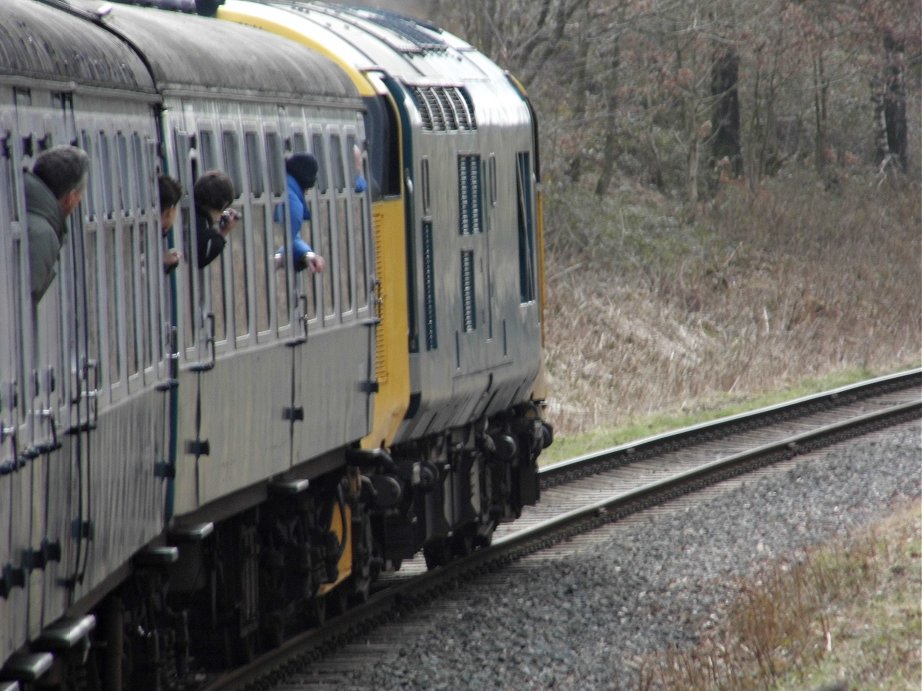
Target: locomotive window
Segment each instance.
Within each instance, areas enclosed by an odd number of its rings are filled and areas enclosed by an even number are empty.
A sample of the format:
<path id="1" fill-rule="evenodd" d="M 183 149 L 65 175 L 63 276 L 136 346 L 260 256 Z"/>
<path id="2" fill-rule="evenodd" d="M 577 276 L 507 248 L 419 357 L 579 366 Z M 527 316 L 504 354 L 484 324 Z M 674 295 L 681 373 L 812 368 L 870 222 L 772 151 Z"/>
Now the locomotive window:
<path id="1" fill-rule="evenodd" d="M 127 139 L 122 132 L 117 132 L 115 139 L 117 162 L 116 184 L 119 190 L 119 199 L 122 215 L 128 216 L 135 205 L 137 195 L 134 189 L 134 177 L 130 173 Z"/>
<path id="2" fill-rule="evenodd" d="M 251 193 L 255 196 L 260 196 L 264 190 L 264 184 L 263 173 L 259 153 L 257 134 L 254 132 L 245 132 L 244 144 L 246 157 L 250 189 Z"/>
<path id="3" fill-rule="evenodd" d="M 379 97 L 367 97 L 363 99 L 366 106 L 365 129 L 368 142 L 369 172 L 368 181 L 373 200 L 377 200 L 382 196 L 399 196 L 401 180 L 397 117 L 387 95 Z"/>
<path id="4" fill-rule="evenodd" d="M 324 144 L 322 134 L 313 134 L 312 141 L 313 153 L 317 160 L 319 165 L 316 187 L 317 191 L 321 194 L 325 194 L 328 189 L 326 165 L 325 167 Z"/>
<path id="5" fill-rule="evenodd" d="M 223 154 L 225 165 L 225 172 L 231 179 L 234 185 L 235 191 L 239 196 L 244 187 L 243 182 L 239 154 L 239 148 L 236 133 L 232 131 L 224 131 L 222 135 Z"/>
<path id="6" fill-rule="evenodd" d="M 335 189 L 342 192 L 346 188 L 342 144 L 340 135 L 332 135 L 330 145 L 332 171 Z M 350 150 L 350 160 L 351 158 L 351 148 Z"/>
<path id="7" fill-rule="evenodd" d="M 522 303 L 530 302 L 536 300 L 535 251 L 534 223 L 531 180 L 531 169 L 530 154 L 526 152 L 520 152 L 516 156 L 517 214 L 519 262 L 520 276 L 520 298 Z"/>
<path id="8" fill-rule="evenodd" d="M 496 158 L 495 154 L 491 154 L 489 158 L 489 179 L 490 203 L 492 206 L 496 206 L 498 196 L 497 193 L 497 177 Z"/>
<path id="9" fill-rule="evenodd" d="M 459 155 L 458 160 L 459 212 L 459 231 L 461 235 L 469 235 L 482 232 L 483 226 L 480 155 Z"/>
<path id="10" fill-rule="evenodd" d="M 429 162 L 428 158 L 424 157 L 421 161 L 420 177 L 421 179 L 421 196 L 423 207 L 423 215 L 427 217 L 431 217 L 431 198 L 430 185 Z"/>
<path id="11" fill-rule="evenodd" d="M 216 153 L 213 133 L 209 130 L 202 130 L 200 133 L 199 157 L 201 162 L 201 166 L 200 174 L 217 168 Z"/>
<path id="12" fill-rule="evenodd" d="M 272 194 L 277 197 L 285 193 L 286 186 L 286 178 L 284 172 L 284 158 L 280 139 L 277 133 L 272 132 L 265 135 L 265 147 L 269 177 Z"/>

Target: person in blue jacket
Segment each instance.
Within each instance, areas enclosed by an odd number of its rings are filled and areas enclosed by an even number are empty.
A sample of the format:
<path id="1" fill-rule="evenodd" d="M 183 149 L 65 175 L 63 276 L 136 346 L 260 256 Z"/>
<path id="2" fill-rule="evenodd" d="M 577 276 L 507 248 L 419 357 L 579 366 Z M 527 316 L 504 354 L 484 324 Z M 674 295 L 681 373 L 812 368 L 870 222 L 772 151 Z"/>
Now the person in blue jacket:
<path id="1" fill-rule="evenodd" d="M 310 209 L 305 199 L 305 192 L 314 186 L 319 166 L 315 157 L 308 153 L 293 154 L 286 162 L 287 186 L 289 209 L 290 231 L 292 242 L 293 265 L 296 271 L 307 269 L 315 273 L 323 272 L 326 265 L 324 258 L 313 251 L 312 247 L 301 237 L 300 231 L 303 222 L 311 219 Z M 284 208 L 280 206 L 275 209 L 274 216 L 276 222 L 282 223 L 284 218 Z M 284 247 L 277 251 L 276 257 L 279 262 L 284 253 Z"/>

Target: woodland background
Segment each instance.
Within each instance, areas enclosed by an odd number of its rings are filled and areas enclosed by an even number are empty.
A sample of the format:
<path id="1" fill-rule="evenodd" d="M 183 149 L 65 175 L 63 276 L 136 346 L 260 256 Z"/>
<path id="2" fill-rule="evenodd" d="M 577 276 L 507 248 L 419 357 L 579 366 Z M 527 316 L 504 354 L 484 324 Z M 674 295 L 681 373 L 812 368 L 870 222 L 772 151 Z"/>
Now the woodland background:
<path id="1" fill-rule="evenodd" d="M 547 368 L 552 386 L 549 417 L 563 436 L 626 424 L 652 414 L 699 409 L 845 371 L 872 374 L 921 364 L 922 354 L 922 213 L 920 209 L 920 115 L 922 111 L 922 13 L 916 0 L 419 0 L 377 4 L 432 20 L 488 54 L 525 84 L 539 117 L 547 251 Z"/>

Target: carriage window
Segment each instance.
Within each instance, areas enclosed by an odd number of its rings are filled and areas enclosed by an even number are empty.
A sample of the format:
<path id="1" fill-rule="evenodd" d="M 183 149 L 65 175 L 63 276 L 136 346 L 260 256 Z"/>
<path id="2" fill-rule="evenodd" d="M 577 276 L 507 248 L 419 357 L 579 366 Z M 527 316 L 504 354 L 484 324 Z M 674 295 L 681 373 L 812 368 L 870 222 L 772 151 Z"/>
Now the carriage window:
<path id="1" fill-rule="evenodd" d="M 332 171 L 335 189 L 340 191 L 345 189 L 346 185 L 343 158 L 343 153 L 341 145 L 341 139 L 339 135 L 332 135 L 330 145 Z M 350 161 L 351 159 L 351 149 L 350 151 Z"/>
<path id="2" fill-rule="evenodd" d="M 130 170 L 127 139 L 122 132 L 118 132 L 115 139 L 117 160 L 118 165 L 117 170 L 118 172 L 116 182 L 119 188 L 120 205 L 122 213 L 127 216 L 135 206 L 135 202 L 137 198 L 137 194 L 134 188 L 134 177 L 130 175 Z"/>
<path id="3" fill-rule="evenodd" d="M 368 294 L 368 261 L 366 240 L 368 229 L 366 222 L 366 195 L 357 195 L 353 202 L 353 215 L 352 236 L 354 240 L 354 265 L 356 305 L 360 308 L 367 304 Z"/>
<path id="4" fill-rule="evenodd" d="M 223 149 L 223 153 L 225 164 L 224 172 L 231 178 L 238 196 L 244 187 L 239 157 L 239 149 L 235 131 L 224 131 L 222 137 Z"/>
<path id="5" fill-rule="evenodd" d="M 17 203 L 17 196 L 15 192 L 15 186 L 14 167 L 9 143 L 10 137 L 8 130 L 0 141 L 0 199 L 6 206 L 7 216 L 11 222 L 17 222 L 19 219 L 19 211 Z"/>
<path id="6" fill-rule="evenodd" d="M 246 156 L 250 190 L 254 196 L 258 196 L 262 194 L 264 190 L 264 186 L 263 173 L 257 143 L 257 134 L 254 132 L 246 132 L 244 143 Z"/>
<path id="7" fill-rule="evenodd" d="M 312 139 L 313 154 L 316 158 L 319 165 L 316 188 L 318 192 L 322 194 L 326 193 L 328 188 L 326 167 L 324 161 L 324 145 L 322 135 L 318 134 L 313 134 Z"/>
<path id="8" fill-rule="evenodd" d="M 96 198 L 95 193 L 96 183 L 95 179 L 97 175 L 89 174 L 87 188 L 82 201 L 89 219 L 91 221 L 95 220 L 96 214 Z M 94 170 L 98 168 L 95 156 L 95 148 L 92 136 L 84 130 L 81 134 L 82 147 L 87 153 L 91 163 L 91 169 Z"/>
<path id="9" fill-rule="evenodd" d="M 307 151 L 306 139 L 303 133 L 298 132 L 293 135 L 293 153 L 302 153 Z"/>
<path id="10" fill-rule="evenodd" d="M 251 220 L 253 231 L 255 277 L 254 281 L 256 316 L 256 328 L 259 333 L 268 331 L 270 327 L 269 315 L 272 296 L 269 289 L 269 278 L 272 274 L 268 268 L 271 264 L 273 251 L 272 246 L 272 239 L 268 232 L 264 214 L 255 212 Z"/>
<path id="11" fill-rule="evenodd" d="M 119 343 L 119 332 L 121 328 L 120 314 L 124 295 L 122 291 L 118 290 L 117 279 L 118 268 L 117 237 L 115 225 L 111 225 L 105 234 L 105 269 L 101 272 L 104 277 L 106 289 L 107 321 L 108 369 L 110 385 L 114 385 L 121 380 L 121 363 Z"/>
<path id="12" fill-rule="evenodd" d="M 154 338 L 155 332 L 159 332 L 159 328 L 151 323 L 151 314 L 156 312 L 155 300 L 156 290 L 151 288 L 157 285 L 157 272 L 149 269 L 139 273 L 139 314 L 141 334 L 141 360 L 143 369 L 153 367 L 154 360 L 157 355 Z M 149 233 L 149 227 L 147 222 L 140 222 L 138 226 L 138 234 L 140 246 L 144 256 L 149 258 L 148 263 L 151 268 L 157 266 L 156 238 L 153 233 Z"/>
<path id="13" fill-rule="evenodd" d="M 127 368 L 127 375 L 133 375 L 139 371 L 139 356 L 137 348 L 137 312 L 135 300 L 135 283 L 140 273 L 137 269 L 139 256 L 135 229 L 128 224 L 123 232 L 121 271 L 123 278 L 124 297 L 122 305 L 124 309 L 126 338 Z"/>
<path id="14" fill-rule="evenodd" d="M 280 139 L 276 133 L 267 133 L 265 137 L 265 148 L 267 159 L 267 164 L 272 195 L 277 196 L 284 194 L 286 187 L 286 179 L 284 173 L 284 158 Z"/>
<path id="15" fill-rule="evenodd" d="M 102 188 L 103 198 L 103 211 L 106 217 L 111 219 L 115 208 L 114 193 L 114 186 L 112 166 L 112 161 L 108 136 L 104 131 L 100 131 L 100 159 L 101 167 L 100 184 Z"/>
<path id="16" fill-rule="evenodd" d="M 331 211 L 330 200 L 321 198 L 319 206 L 319 228 L 313 229 L 313 221 L 311 225 L 313 230 L 313 242 L 309 242 L 317 252 L 326 257 L 328 265 L 326 270 L 320 274 L 323 286 L 323 317 L 331 317 L 335 315 L 334 289 L 334 282 L 338 277 L 341 268 L 335 260 L 334 251 L 333 221 Z"/>
<path id="17" fill-rule="evenodd" d="M 201 164 L 201 173 L 203 173 L 217 168 L 216 153 L 215 149 L 214 136 L 212 132 L 208 130 L 202 130 L 200 133 L 200 140 L 199 153 Z"/>
<path id="18" fill-rule="evenodd" d="M 232 252 L 233 272 L 230 277 L 232 282 L 234 313 L 235 336 L 246 336 L 249 332 L 248 279 L 246 267 L 246 256 L 247 246 L 243 223 L 241 222 L 238 226 L 236 231 L 231 234 L 230 248 Z M 260 207 L 254 207 L 260 210 Z"/>
<path id="19" fill-rule="evenodd" d="M 210 308 L 214 318 L 214 338 L 217 343 L 225 341 L 227 337 L 226 327 L 227 317 L 224 287 L 224 262 L 229 248 L 225 247 L 223 254 L 210 263 L 207 268 L 211 292 L 211 301 Z"/>
<path id="20" fill-rule="evenodd" d="M 132 136 L 132 148 L 134 160 L 135 184 L 138 191 L 138 203 L 142 214 L 147 212 L 151 205 L 151 202 L 147 177 L 145 173 L 148 169 L 144 152 L 143 142 L 139 133 L 135 132 Z"/>

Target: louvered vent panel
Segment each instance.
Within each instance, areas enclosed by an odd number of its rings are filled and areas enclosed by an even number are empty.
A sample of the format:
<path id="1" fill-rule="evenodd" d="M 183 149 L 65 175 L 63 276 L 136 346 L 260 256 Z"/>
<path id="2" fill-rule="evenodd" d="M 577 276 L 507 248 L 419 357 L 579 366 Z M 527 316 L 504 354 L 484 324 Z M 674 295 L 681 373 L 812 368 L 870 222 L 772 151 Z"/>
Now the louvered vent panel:
<path id="1" fill-rule="evenodd" d="M 423 222 L 422 228 L 423 242 L 423 265 L 425 294 L 424 298 L 426 346 L 428 351 L 438 348 L 437 335 L 436 310 L 433 245 L 433 235 L 431 222 Z"/>
<path id="2" fill-rule="evenodd" d="M 476 129 L 476 119 L 474 113 L 472 100 L 464 87 L 422 86 L 410 86 L 409 88 L 421 118 L 423 129 L 427 131 L 471 131 Z"/>
<path id="3" fill-rule="evenodd" d="M 470 212 L 470 198 L 469 157 L 465 156 L 459 156 L 458 161 L 459 201 L 459 231 L 461 235 L 469 235 L 473 233 Z"/>
<path id="4" fill-rule="evenodd" d="M 434 91 L 444 115 L 446 129 L 454 131 L 459 129 L 459 124 L 451 98 L 448 92 L 454 89 L 436 88 Z"/>
<path id="5" fill-rule="evenodd" d="M 473 251 L 467 250 L 461 252 L 461 280 L 462 302 L 462 315 L 463 331 L 468 332 L 473 331 L 476 327 L 476 301 L 474 277 L 474 256 Z"/>

